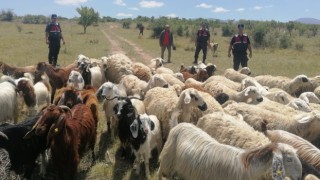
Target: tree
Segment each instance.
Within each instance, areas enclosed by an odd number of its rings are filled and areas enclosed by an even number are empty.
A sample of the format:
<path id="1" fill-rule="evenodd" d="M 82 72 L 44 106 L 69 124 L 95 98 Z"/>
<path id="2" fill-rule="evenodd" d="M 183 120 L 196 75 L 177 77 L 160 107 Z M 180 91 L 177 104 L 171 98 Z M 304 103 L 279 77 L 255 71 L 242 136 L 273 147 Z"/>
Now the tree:
<path id="1" fill-rule="evenodd" d="M 9 10 L 6 11 L 4 10 L 3 9 L 1 13 L 0 16 L 1 21 L 11 21 L 9 22 L 13 21 L 14 15 L 13 11 L 9 9 Z"/>
<path id="2" fill-rule="evenodd" d="M 310 31 L 311 31 L 313 36 L 316 36 L 318 31 L 318 26 L 317 25 L 313 25 L 310 27 Z"/>
<path id="3" fill-rule="evenodd" d="M 291 36 L 292 30 L 293 30 L 295 26 L 294 22 L 290 21 L 290 22 L 286 24 L 287 29 L 289 32 L 290 36 Z"/>
<path id="4" fill-rule="evenodd" d="M 99 17 L 99 13 L 97 12 L 92 8 L 86 7 L 82 7 L 81 5 L 81 7 L 76 9 L 78 13 L 79 13 L 81 17 L 80 16 L 79 21 L 78 23 L 83 26 L 84 30 L 84 35 L 86 32 L 87 27 L 94 23 L 98 23 Z"/>

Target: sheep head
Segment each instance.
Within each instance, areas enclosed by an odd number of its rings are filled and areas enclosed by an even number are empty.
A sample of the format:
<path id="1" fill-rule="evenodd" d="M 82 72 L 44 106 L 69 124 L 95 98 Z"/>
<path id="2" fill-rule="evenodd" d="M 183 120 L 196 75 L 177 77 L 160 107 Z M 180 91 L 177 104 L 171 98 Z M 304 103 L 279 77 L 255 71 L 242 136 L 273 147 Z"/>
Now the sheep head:
<path id="1" fill-rule="evenodd" d="M 61 97 L 58 103 L 58 105 L 65 105 L 70 108 L 71 108 L 77 104 L 82 104 L 83 102 L 82 98 L 80 93 L 74 89 L 69 89 L 65 91 L 64 92 Z"/>
<path id="2" fill-rule="evenodd" d="M 202 97 L 197 90 L 192 88 L 188 88 L 181 93 L 179 103 L 179 109 L 183 109 L 181 108 L 184 107 L 183 104 L 186 105 L 191 105 L 188 107 L 190 107 L 194 106 L 199 108 L 202 112 L 203 111 L 207 110 L 207 105 L 203 98 Z M 182 98 L 184 103 L 181 102 Z"/>
<path id="3" fill-rule="evenodd" d="M 251 86 L 247 87 L 244 91 L 244 96 L 250 98 L 255 101 L 260 102 L 264 101 L 263 100 L 263 98 L 258 88 L 254 86 Z"/>
<path id="4" fill-rule="evenodd" d="M 41 73 L 45 72 L 47 68 L 47 65 L 49 65 L 45 62 L 40 62 L 37 64 L 36 71 L 39 71 Z"/>
<path id="5" fill-rule="evenodd" d="M 301 179 L 302 173 L 302 166 L 298 156 L 295 149 L 291 146 L 286 144 L 280 143 L 278 143 L 278 150 L 273 153 L 274 154 L 272 164 L 272 173 L 273 177 L 282 177 L 286 176 L 291 178 L 292 179 Z M 281 166 L 282 163 L 282 168 Z"/>
<path id="6" fill-rule="evenodd" d="M 155 124 L 151 121 L 150 117 L 146 114 L 140 114 L 142 115 L 138 115 L 137 117 L 130 126 L 130 130 L 134 138 L 137 138 L 139 133 L 140 132 L 144 139 L 146 136 L 150 131 L 152 134 L 155 127 Z"/>
<path id="7" fill-rule="evenodd" d="M 241 74 L 250 75 L 251 75 L 251 71 L 248 67 L 244 67 L 239 70 L 239 71 Z"/>
<path id="8" fill-rule="evenodd" d="M 50 128 L 56 124 L 57 124 L 58 120 L 61 120 L 60 116 L 61 116 L 66 113 L 63 111 L 66 110 L 70 111 L 70 108 L 63 106 L 50 105 L 42 110 L 41 114 L 38 120 L 34 126 L 32 128 L 24 137 L 24 139 L 27 139 L 33 136 L 34 135 L 42 136 L 49 132 Z"/>
<path id="9" fill-rule="evenodd" d="M 169 86 L 167 82 L 163 77 L 161 74 L 156 74 L 152 76 L 148 83 L 148 87 L 150 88 L 159 87 L 168 88 Z"/>
<path id="10" fill-rule="evenodd" d="M 82 90 L 84 86 L 84 80 L 81 74 L 79 73 L 81 72 L 73 71 L 75 70 L 71 71 L 68 79 L 67 85 L 68 87 L 72 87 L 76 89 L 77 90 Z"/>

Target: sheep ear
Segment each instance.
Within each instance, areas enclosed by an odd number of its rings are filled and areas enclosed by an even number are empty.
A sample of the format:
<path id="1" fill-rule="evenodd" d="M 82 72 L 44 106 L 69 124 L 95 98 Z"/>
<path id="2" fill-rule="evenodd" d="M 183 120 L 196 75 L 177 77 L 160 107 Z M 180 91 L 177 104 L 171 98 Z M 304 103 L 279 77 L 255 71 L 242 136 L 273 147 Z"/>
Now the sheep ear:
<path id="1" fill-rule="evenodd" d="M 184 96 L 184 102 L 185 104 L 189 104 L 191 102 L 191 98 L 189 90 L 188 92 L 187 90 L 184 94 L 185 98 Z"/>
<path id="2" fill-rule="evenodd" d="M 298 121 L 297 119 L 298 123 L 307 123 L 311 122 L 312 118 L 313 117 L 309 115 L 305 116 L 306 115 L 298 117 Z"/>
<path id="3" fill-rule="evenodd" d="M 103 90 L 102 86 L 97 90 L 96 95 L 96 96 L 101 103 L 102 100 L 102 90 Z"/>
<path id="4" fill-rule="evenodd" d="M 272 178 L 275 179 L 284 179 L 285 177 L 285 171 L 283 163 L 283 159 L 281 154 L 279 155 L 278 153 L 274 153 L 274 155 L 272 161 Z"/>
<path id="5" fill-rule="evenodd" d="M 149 118 L 148 119 L 148 123 L 151 130 L 152 132 L 154 130 L 155 126 L 154 122 Z"/>
<path id="6" fill-rule="evenodd" d="M 252 88 L 247 87 L 249 88 L 246 88 L 244 95 L 247 96 L 248 96 L 251 89 Z"/>
<path id="7" fill-rule="evenodd" d="M 63 103 L 65 99 L 65 94 L 63 92 L 63 94 L 58 102 L 57 106 L 58 105 L 63 105 Z"/>
<path id="8" fill-rule="evenodd" d="M 24 137 L 22 138 L 24 139 L 28 139 L 35 135 L 35 128 L 32 129 L 26 133 Z"/>
<path id="9" fill-rule="evenodd" d="M 77 104 L 83 104 L 83 100 L 80 94 L 77 96 Z"/>
<path id="10" fill-rule="evenodd" d="M 62 130 L 63 126 L 65 121 L 64 120 L 66 117 L 64 113 L 63 113 L 56 122 L 52 124 L 49 130 L 47 137 L 47 143 L 49 144 L 50 141 L 55 134 Z"/>
<path id="11" fill-rule="evenodd" d="M 130 130 L 132 134 L 133 137 L 136 138 L 138 137 L 138 127 L 139 125 L 137 120 L 136 118 L 130 126 Z"/>
<path id="12" fill-rule="evenodd" d="M 149 81 L 149 88 L 151 88 L 155 86 L 155 77 L 151 77 L 151 79 Z"/>

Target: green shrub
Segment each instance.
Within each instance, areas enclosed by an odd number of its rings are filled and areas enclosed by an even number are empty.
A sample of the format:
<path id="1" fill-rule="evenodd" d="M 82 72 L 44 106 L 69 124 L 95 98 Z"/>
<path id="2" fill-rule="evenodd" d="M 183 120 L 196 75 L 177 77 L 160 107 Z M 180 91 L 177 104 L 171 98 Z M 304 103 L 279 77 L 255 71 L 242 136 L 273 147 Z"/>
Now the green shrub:
<path id="1" fill-rule="evenodd" d="M 299 51 L 303 51 L 304 47 L 304 44 L 302 43 L 296 43 L 295 45 L 295 49 Z"/>
<path id="2" fill-rule="evenodd" d="M 292 41 L 290 37 L 291 36 L 286 35 L 288 34 L 284 34 L 280 36 L 279 43 L 279 47 L 282 49 L 286 49 L 290 47 L 291 47 Z"/>
<path id="3" fill-rule="evenodd" d="M 223 26 L 222 29 L 222 36 L 227 37 L 229 37 L 233 35 L 233 29 L 232 31 L 233 28 L 229 25 L 227 24 Z"/>
<path id="4" fill-rule="evenodd" d="M 176 32 L 178 36 L 182 37 L 183 35 L 183 27 L 181 25 L 177 28 Z"/>

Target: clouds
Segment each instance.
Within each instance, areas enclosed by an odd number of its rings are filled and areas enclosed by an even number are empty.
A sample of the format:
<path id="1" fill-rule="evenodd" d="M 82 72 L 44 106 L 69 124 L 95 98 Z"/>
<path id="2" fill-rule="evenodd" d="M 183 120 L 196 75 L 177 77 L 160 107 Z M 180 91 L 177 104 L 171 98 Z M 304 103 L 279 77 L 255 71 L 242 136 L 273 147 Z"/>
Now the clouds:
<path id="1" fill-rule="evenodd" d="M 203 8 L 207 9 L 212 8 L 212 5 L 204 3 L 202 3 L 195 6 L 198 8 Z"/>
<path id="2" fill-rule="evenodd" d="M 139 2 L 140 7 L 143 8 L 156 8 L 164 6 L 164 3 L 159 1 L 148 1 L 142 0 L 144 1 Z"/>
<path id="3" fill-rule="evenodd" d="M 176 18 L 178 16 L 174 13 L 169 13 L 171 14 L 166 15 L 166 17 L 171 18 Z"/>
<path id="4" fill-rule="evenodd" d="M 120 6 L 126 6 L 126 4 L 127 3 L 123 2 L 123 0 L 115 0 L 113 3 Z"/>
<path id="5" fill-rule="evenodd" d="M 118 13 L 115 15 L 121 18 L 129 18 L 133 16 L 133 14 L 125 13 Z"/>
<path id="6" fill-rule="evenodd" d="M 86 0 L 57 0 L 53 1 L 57 4 L 64 5 L 77 5 L 82 3 L 86 3 L 88 1 Z"/>
<path id="7" fill-rule="evenodd" d="M 231 11 L 222 7 L 215 7 L 212 11 L 212 12 L 217 13 L 223 13 Z"/>
<path id="8" fill-rule="evenodd" d="M 245 8 L 240 8 L 236 9 L 236 11 L 241 12 L 245 11 Z"/>

